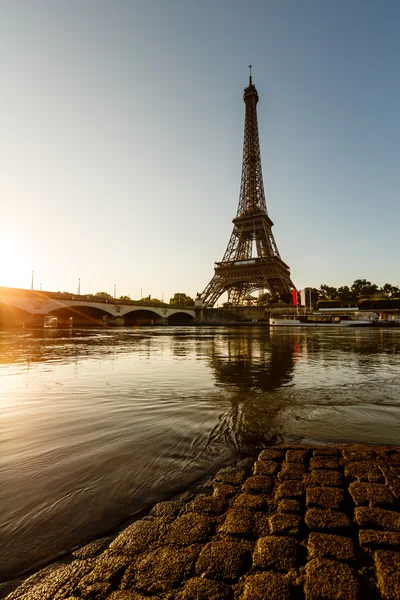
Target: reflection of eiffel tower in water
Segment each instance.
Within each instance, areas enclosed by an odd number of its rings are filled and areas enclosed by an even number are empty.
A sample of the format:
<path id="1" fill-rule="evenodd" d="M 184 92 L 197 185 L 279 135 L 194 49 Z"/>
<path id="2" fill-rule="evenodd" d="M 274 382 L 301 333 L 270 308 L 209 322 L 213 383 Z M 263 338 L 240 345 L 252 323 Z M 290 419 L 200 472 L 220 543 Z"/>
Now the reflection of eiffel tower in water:
<path id="1" fill-rule="evenodd" d="M 233 220 L 234 228 L 222 261 L 215 264 L 215 274 L 199 299 L 204 306 L 212 307 L 224 292 L 228 292 L 228 301 L 234 305 L 241 305 L 254 290 L 267 289 L 274 294 L 279 294 L 282 298 L 290 296 L 291 290 L 295 287 L 290 278 L 290 268 L 281 260 L 272 231 L 273 223 L 267 213 L 262 176 L 257 117 L 258 92 L 252 82 L 251 67 L 250 68 L 249 86 L 244 89 L 245 117 L 243 160 L 241 186 L 237 217 Z M 253 258 L 253 250 L 257 254 Z"/>
<path id="2" fill-rule="evenodd" d="M 270 443 L 271 439 L 284 433 L 281 416 L 291 396 L 287 391 L 293 378 L 294 362 L 294 340 L 293 335 L 273 341 L 265 333 L 253 328 L 244 328 L 239 332 L 235 332 L 234 336 L 230 335 L 214 337 L 209 348 L 209 360 L 218 386 L 229 392 L 229 401 L 231 405 L 221 422 L 225 437 L 238 449 L 242 451 Z"/>
<path id="3" fill-rule="evenodd" d="M 278 342 L 251 328 L 243 328 L 239 333 L 232 337 L 228 335 L 223 341 L 213 340 L 210 353 L 211 364 L 218 384 L 231 386 L 241 392 L 246 391 L 256 393 L 274 391 L 288 384 L 292 379 L 293 375 L 295 346 L 293 335 L 282 343 L 282 335 Z"/>

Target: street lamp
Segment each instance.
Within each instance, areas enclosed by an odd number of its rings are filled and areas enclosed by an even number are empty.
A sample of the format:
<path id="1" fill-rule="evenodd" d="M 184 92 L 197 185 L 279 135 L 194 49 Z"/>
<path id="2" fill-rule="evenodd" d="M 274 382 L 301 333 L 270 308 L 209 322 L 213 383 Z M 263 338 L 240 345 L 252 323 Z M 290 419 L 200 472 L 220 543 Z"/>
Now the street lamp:
<path id="1" fill-rule="evenodd" d="M 77 294 L 80 295 L 80 278 L 78 278 L 78 285 Z"/>
<path id="2" fill-rule="evenodd" d="M 142 299 L 142 287 L 140 290 L 140 299 Z"/>
<path id="3" fill-rule="evenodd" d="M 34 286 L 34 272 L 32 269 L 31 284 L 31 290 L 33 290 Z"/>
<path id="4" fill-rule="evenodd" d="M 116 284 L 114 284 L 114 299 L 116 299 Z"/>

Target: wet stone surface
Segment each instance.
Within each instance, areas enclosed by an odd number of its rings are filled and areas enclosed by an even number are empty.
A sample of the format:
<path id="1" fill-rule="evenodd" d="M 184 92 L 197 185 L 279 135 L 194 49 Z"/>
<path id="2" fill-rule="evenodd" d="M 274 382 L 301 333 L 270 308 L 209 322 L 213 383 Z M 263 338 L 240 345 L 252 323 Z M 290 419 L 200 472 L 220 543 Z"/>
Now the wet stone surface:
<path id="1" fill-rule="evenodd" d="M 302 445 L 281 445 L 265 449 L 252 459 L 244 459 L 234 466 L 220 470 L 205 486 L 207 492 L 195 496 L 188 494 L 156 504 L 147 516 L 133 523 L 116 535 L 91 542 L 73 552 L 69 563 L 51 565 L 29 577 L 8 596 L 8 600 L 143 600 L 151 598 L 158 600 L 255 600 L 269 598 L 276 600 L 327 600 L 331 599 L 362 600 L 400 600 L 400 448 L 352 445 L 315 447 Z"/>

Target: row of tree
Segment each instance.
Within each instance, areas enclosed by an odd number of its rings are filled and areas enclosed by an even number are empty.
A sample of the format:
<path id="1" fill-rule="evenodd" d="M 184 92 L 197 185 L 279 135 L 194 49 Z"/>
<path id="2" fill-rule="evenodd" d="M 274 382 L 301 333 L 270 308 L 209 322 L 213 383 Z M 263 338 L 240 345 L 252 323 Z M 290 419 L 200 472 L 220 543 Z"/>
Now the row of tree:
<path id="1" fill-rule="evenodd" d="M 324 284 L 321 285 L 319 289 L 315 288 L 311 288 L 315 300 L 337 300 L 341 302 L 356 302 L 361 299 L 383 299 L 400 298 L 400 288 L 391 284 L 387 283 L 380 287 L 373 283 L 365 279 L 356 279 L 351 286 L 342 286 L 338 288 Z M 270 305 L 278 303 L 291 303 L 291 297 L 287 295 L 282 295 L 265 292 L 256 297 L 250 295 L 245 302 L 248 305 L 257 305 L 261 306 Z"/>
<path id="2" fill-rule="evenodd" d="M 400 297 L 400 287 L 387 283 L 380 287 L 373 283 L 364 279 L 356 279 L 350 287 L 344 286 L 337 288 L 323 284 L 317 291 L 320 299 L 331 300 L 339 300 L 343 302 L 350 301 L 356 301 L 363 298 L 370 298 L 377 299 L 382 298 L 387 299 Z"/>

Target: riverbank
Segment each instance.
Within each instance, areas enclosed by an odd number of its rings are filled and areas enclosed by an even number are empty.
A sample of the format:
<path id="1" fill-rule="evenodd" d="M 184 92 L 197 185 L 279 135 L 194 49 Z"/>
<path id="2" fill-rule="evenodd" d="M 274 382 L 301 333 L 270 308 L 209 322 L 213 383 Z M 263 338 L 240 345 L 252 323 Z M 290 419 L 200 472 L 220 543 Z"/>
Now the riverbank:
<path id="1" fill-rule="evenodd" d="M 174 599 L 283 599 L 396 599 L 400 597 L 400 448 L 362 445 L 330 446 L 282 445 L 266 448 L 255 458 L 244 459 L 234 466 L 219 471 L 206 485 L 207 493 L 195 496 L 188 494 L 155 505 L 147 516 L 133 523 L 114 537 L 94 541 L 75 551 L 70 561 L 49 566 L 30 577 L 8 596 L 8 600 L 70 600 L 91 598 L 115 600 Z"/>

